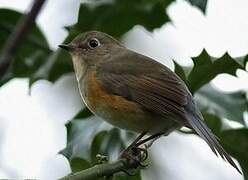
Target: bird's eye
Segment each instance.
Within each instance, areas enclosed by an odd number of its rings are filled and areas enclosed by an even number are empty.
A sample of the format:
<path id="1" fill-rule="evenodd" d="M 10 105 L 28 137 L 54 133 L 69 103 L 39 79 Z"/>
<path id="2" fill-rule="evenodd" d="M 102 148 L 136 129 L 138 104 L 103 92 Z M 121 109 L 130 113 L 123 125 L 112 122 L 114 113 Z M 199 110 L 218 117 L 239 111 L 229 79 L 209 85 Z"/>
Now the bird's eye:
<path id="1" fill-rule="evenodd" d="M 95 38 L 91 39 L 90 39 L 88 43 L 88 46 L 91 48 L 95 48 L 99 46 L 100 44 L 99 40 Z"/>

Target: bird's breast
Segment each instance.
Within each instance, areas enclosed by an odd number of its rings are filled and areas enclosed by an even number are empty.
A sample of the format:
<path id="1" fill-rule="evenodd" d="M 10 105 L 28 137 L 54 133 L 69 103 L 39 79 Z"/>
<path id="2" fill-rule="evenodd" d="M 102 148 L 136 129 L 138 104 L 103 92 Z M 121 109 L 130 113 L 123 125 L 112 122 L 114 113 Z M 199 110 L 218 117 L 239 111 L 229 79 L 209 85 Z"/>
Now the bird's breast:
<path id="1" fill-rule="evenodd" d="M 162 127 L 166 129 L 166 125 L 165 121 L 151 113 L 144 110 L 138 103 L 128 100 L 123 97 L 114 94 L 110 94 L 102 87 L 101 82 L 97 79 L 96 75 L 96 71 L 92 70 L 92 71 L 88 72 L 84 79 L 81 79 L 79 89 L 80 87 L 80 92 L 83 99 L 87 107 L 95 114 L 101 117 L 106 121 L 113 125 L 121 128 L 128 129 L 133 131 L 140 132 L 146 131 L 151 132 L 162 131 L 161 129 Z"/>

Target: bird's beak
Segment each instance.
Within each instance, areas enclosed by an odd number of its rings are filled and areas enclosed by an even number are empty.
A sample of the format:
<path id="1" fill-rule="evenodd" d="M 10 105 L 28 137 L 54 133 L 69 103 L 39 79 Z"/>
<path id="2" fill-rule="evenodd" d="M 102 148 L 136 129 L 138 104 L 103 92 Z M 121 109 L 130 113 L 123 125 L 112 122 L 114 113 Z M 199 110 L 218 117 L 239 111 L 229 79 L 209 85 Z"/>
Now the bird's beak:
<path id="1" fill-rule="evenodd" d="M 69 44 L 62 44 L 60 45 L 59 46 L 59 47 L 65 50 L 70 52 L 71 51 L 76 48 L 73 48 L 75 47 Z"/>

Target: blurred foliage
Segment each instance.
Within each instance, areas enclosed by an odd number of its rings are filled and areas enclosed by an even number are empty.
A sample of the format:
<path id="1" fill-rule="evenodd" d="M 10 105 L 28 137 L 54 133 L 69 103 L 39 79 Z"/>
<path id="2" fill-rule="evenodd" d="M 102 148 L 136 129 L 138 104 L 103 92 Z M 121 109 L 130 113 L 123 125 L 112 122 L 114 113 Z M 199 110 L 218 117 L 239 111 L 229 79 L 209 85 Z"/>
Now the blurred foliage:
<path id="1" fill-rule="evenodd" d="M 116 160 L 119 156 L 121 151 L 127 146 L 129 142 L 135 138 L 134 133 L 114 128 L 99 118 L 97 118 L 89 113 L 88 109 L 83 109 L 76 117 L 81 119 L 75 119 L 67 124 L 67 132 L 68 136 L 67 143 L 68 141 L 67 147 L 60 152 L 62 154 L 70 161 L 71 167 L 73 171 L 79 171 L 94 165 L 97 163 L 97 154 L 106 155 L 110 161 Z M 119 180 L 123 179 L 123 175 L 119 176 L 114 178 Z M 134 180 L 139 177 L 139 173 L 133 178 Z"/>
<path id="2" fill-rule="evenodd" d="M 209 126 L 221 140 L 222 143 L 228 152 L 239 161 L 245 176 L 248 180 L 248 158 L 247 154 L 248 146 L 248 128 L 224 130 L 222 128 L 221 119 L 226 118 L 236 121 L 244 125 L 243 112 L 247 111 L 247 99 L 243 92 L 229 93 L 224 93 L 217 90 L 210 86 L 209 82 L 219 74 L 224 73 L 235 75 L 237 68 L 244 69 L 245 65 L 248 60 L 248 56 L 241 61 L 232 58 L 227 54 L 217 59 L 210 57 L 205 50 L 197 57 L 193 58 L 194 66 L 191 72 L 186 75 L 184 67 L 175 63 L 175 71 L 185 82 L 195 97 L 199 106 L 204 113 L 204 117 Z M 64 43 L 70 42 L 77 35 L 82 32 L 90 30 L 98 30 L 103 31 L 113 36 L 118 39 L 136 25 L 143 25 L 147 30 L 151 31 L 169 21 L 169 19 L 165 12 L 165 8 L 174 0 L 114 0 L 110 1 L 94 1 L 98 4 L 88 3 L 81 4 L 77 24 L 65 28 L 70 32 Z M 88 168 L 97 163 L 96 156 L 99 153 L 108 156 L 110 160 L 116 159 L 121 151 L 134 139 L 135 135 L 134 133 L 114 128 L 98 118 L 94 117 L 88 109 L 84 109 L 71 121 L 66 125 L 67 129 L 67 147 L 60 152 L 67 157 L 71 165 L 72 171 L 75 172 Z M 55 81 L 64 74 L 73 71 L 72 65 L 69 54 L 61 50 L 51 51 L 44 36 L 36 25 L 29 34 L 27 39 L 19 49 L 15 57 L 14 63 L 11 67 L 10 71 L 0 83 L 1 85 L 10 79 L 16 77 L 30 77 L 30 85 L 36 80 L 41 78 Z M 0 50 L 1 50 L 8 36 L 13 29 L 22 14 L 10 10 L 0 9 Z M 207 0 L 187 0 L 193 5 L 205 12 Z M 119 175 L 113 178 L 119 180 L 127 179 L 125 175 Z M 137 180 L 141 179 L 139 172 L 136 176 L 127 178 L 133 180 Z"/>
<path id="3" fill-rule="evenodd" d="M 78 23 L 72 27 L 68 28 L 74 33 L 92 30 L 92 29 L 102 31 L 107 33 L 115 37 L 119 37 L 125 33 L 129 30 L 135 25 L 139 24 L 145 26 L 149 30 L 153 30 L 154 28 L 159 27 L 166 22 L 170 20 L 169 19 L 165 12 L 165 7 L 173 0 L 154 0 L 150 1 L 146 0 L 115 0 L 111 3 L 104 3 L 100 5 L 93 8 L 86 4 L 82 4 L 79 11 Z"/>
<path id="4" fill-rule="evenodd" d="M 68 133 L 67 140 L 68 144 L 66 148 L 60 152 L 69 159 L 83 158 L 89 162 L 96 163 L 96 154 L 108 155 L 110 160 L 117 159 L 122 149 L 123 150 L 134 137 L 134 133 L 112 127 L 112 126 L 101 119 L 92 115 L 86 107 L 75 117 L 73 121 L 68 122 L 67 127 L 67 135 Z"/>
<path id="5" fill-rule="evenodd" d="M 75 158 L 70 161 L 70 162 L 72 173 L 73 173 L 83 170 L 81 169 L 86 169 L 91 167 L 90 163 L 84 159 L 82 158 Z"/>
<path id="6" fill-rule="evenodd" d="M 219 91 L 211 86 L 210 85 L 206 85 L 201 88 L 195 95 L 196 103 L 197 101 L 198 105 L 202 111 L 206 111 L 213 114 L 217 115 L 221 118 L 225 118 L 236 121 L 244 125 L 245 125 L 245 121 L 244 119 L 243 112 L 247 111 L 248 110 L 248 106 L 245 93 L 241 92 L 230 93 L 226 93 Z"/>
<path id="7" fill-rule="evenodd" d="M 10 70 L 6 76 L 0 81 L 0 85 L 12 78 L 17 77 L 27 77 L 34 78 L 39 71 L 43 68 L 43 64 L 47 63 L 48 58 L 52 52 L 49 48 L 48 44 L 44 36 L 35 24 L 35 26 L 29 34 L 26 41 L 22 45 L 19 49 L 14 58 L 14 62 Z M 9 35 L 15 26 L 18 20 L 23 14 L 10 10 L 6 9 L 0 9 L 0 51 L 3 46 Z"/>
<path id="8" fill-rule="evenodd" d="M 228 129 L 224 130 L 220 127 L 222 127 L 221 121 L 219 117 L 212 114 L 204 113 L 204 117 L 207 123 L 207 124 L 211 129 L 220 139 L 223 146 L 233 157 L 237 159 L 240 164 L 242 168 L 245 179 L 247 179 L 248 177 L 248 156 L 247 152 L 248 148 L 248 140 L 247 142 L 248 136 L 248 129 L 246 128 L 232 129 Z"/>
<path id="9" fill-rule="evenodd" d="M 188 1 L 193 5 L 197 7 L 204 13 L 206 12 L 207 0 L 186 0 Z"/>
<path id="10" fill-rule="evenodd" d="M 248 148 L 248 140 L 247 142 L 248 136 L 248 129 L 246 128 L 241 128 L 239 129 L 234 129 L 223 131 L 220 136 L 221 139 L 223 143 L 222 143 L 225 149 L 229 152 L 230 152 L 233 157 L 237 159 L 240 164 L 242 168 L 245 179 L 247 179 L 248 177 L 248 156 L 247 152 Z"/>

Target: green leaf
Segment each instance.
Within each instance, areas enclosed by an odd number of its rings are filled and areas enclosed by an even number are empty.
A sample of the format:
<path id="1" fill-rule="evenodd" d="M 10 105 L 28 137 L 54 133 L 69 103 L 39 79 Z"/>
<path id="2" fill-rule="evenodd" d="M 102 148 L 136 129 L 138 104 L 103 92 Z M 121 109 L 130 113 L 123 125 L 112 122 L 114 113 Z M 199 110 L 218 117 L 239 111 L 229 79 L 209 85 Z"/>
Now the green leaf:
<path id="1" fill-rule="evenodd" d="M 248 110 L 247 100 L 245 95 L 246 94 L 241 92 L 231 93 L 227 93 L 221 92 L 214 88 L 209 85 L 207 85 L 203 87 L 195 94 L 195 99 L 201 110 L 210 113 L 214 114 L 222 118 L 225 118 L 236 121 L 242 124 L 244 124 L 244 120 L 243 113 Z"/>
<path id="2" fill-rule="evenodd" d="M 90 110 L 86 107 L 78 113 L 73 119 L 78 119 L 83 120 L 81 119 L 87 118 L 91 116 L 92 116 L 92 114 Z"/>
<path id="3" fill-rule="evenodd" d="M 74 120 L 67 125 L 68 139 L 68 144 L 66 148 L 59 153 L 61 153 L 68 158 L 73 172 L 77 172 L 83 170 L 92 166 L 97 163 L 96 155 L 99 154 L 107 156 L 110 161 L 116 160 L 120 153 L 126 146 L 125 142 L 130 141 L 130 138 L 134 138 L 133 133 L 126 132 L 108 125 L 105 122 L 95 118 L 96 117 L 90 117 L 92 118 L 87 118 L 83 120 Z M 140 172 L 138 169 L 136 176 L 130 177 L 124 174 L 119 174 L 113 177 L 115 178 L 113 179 L 120 180 L 129 178 L 131 180 L 140 180 Z"/>
<path id="4" fill-rule="evenodd" d="M 21 46 L 18 50 L 14 58 L 14 62 L 10 71 L 3 81 L 0 84 L 2 84 L 8 80 L 14 77 L 28 77 L 32 78 L 36 72 L 37 73 L 48 58 L 48 56 L 53 52 L 49 48 L 48 44 L 44 36 L 37 26 L 35 24 L 34 26 L 28 35 L 26 41 L 23 42 Z M 3 46 L 20 18 L 21 18 L 22 14 L 12 10 L 0 9 L 0 51 L 2 51 Z"/>
<path id="5" fill-rule="evenodd" d="M 70 160 L 76 158 L 82 158 L 94 164 L 96 162 L 96 158 L 95 158 L 97 154 L 102 154 L 108 156 L 109 160 L 114 160 L 118 158 L 120 153 L 134 137 L 134 133 L 122 130 L 115 128 L 108 124 L 104 121 L 94 116 L 89 117 L 84 119 L 77 119 L 73 120 L 67 124 L 67 147 L 60 152 L 62 154 Z"/>
<path id="6" fill-rule="evenodd" d="M 188 77 L 188 79 L 187 84 L 192 93 L 196 92 L 198 89 L 209 82 L 219 74 L 223 73 L 227 73 L 233 75 L 235 75 L 237 69 L 239 68 L 244 69 L 244 66 L 242 66 L 227 54 L 223 55 L 221 58 L 214 60 L 209 56 L 205 50 L 203 50 L 203 51 L 198 57 L 194 58 L 193 57 L 194 66 Z"/>
<path id="7" fill-rule="evenodd" d="M 95 157 L 99 154 L 103 155 L 108 157 L 109 160 L 108 154 L 106 154 L 102 148 L 101 149 L 103 140 L 107 135 L 109 133 L 106 131 L 101 131 L 103 132 L 99 132 L 94 138 L 91 145 L 91 160 L 92 164 L 98 163 L 97 162 L 97 158 Z"/>
<path id="8" fill-rule="evenodd" d="M 116 160 L 119 156 L 121 152 L 121 151 L 125 149 L 125 145 L 124 141 L 121 137 L 121 132 L 123 132 L 122 130 L 115 128 L 113 128 L 106 134 L 105 135 L 101 142 L 101 147 L 100 145 L 101 152 L 108 156 L 110 160 Z"/>
<path id="9" fill-rule="evenodd" d="M 177 63 L 174 61 L 175 69 L 176 70 L 174 70 L 177 75 L 185 82 L 187 83 L 187 79 L 183 68 Z"/>
<path id="10" fill-rule="evenodd" d="M 245 67 L 248 61 L 248 55 L 246 55 L 243 60 L 244 64 Z"/>
<path id="11" fill-rule="evenodd" d="M 244 120 L 243 113 L 248 110 L 247 102 L 246 98 L 245 93 L 241 92 L 231 93 L 227 93 L 221 92 L 216 89 L 215 89 L 209 85 L 207 85 L 203 87 L 195 94 L 195 99 L 197 103 L 201 110 L 210 113 L 214 114 L 220 117 L 221 118 L 225 118 L 236 121 L 242 124 L 244 124 Z"/>
<path id="12" fill-rule="evenodd" d="M 13 10 L 5 9 L 0 9 L 0 27 L 1 35 L 0 37 L 2 42 L 3 42 L 7 39 L 9 34 L 11 33 L 19 19 L 21 18 L 23 14 Z M 34 25 L 30 33 L 29 34 L 27 39 L 27 43 L 36 47 L 39 47 L 45 51 L 49 51 L 50 53 L 50 49 L 48 49 L 48 44 L 43 34 L 39 29 L 37 25 Z M 4 44 L 5 43 L 3 43 L 1 43 L 0 46 L 1 49 Z"/>
<path id="13" fill-rule="evenodd" d="M 90 162 L 91 160 L 91 145 L 94 138 L 97 134 L 103 131 L 107 131 L 111 129 L 113 127 L 99 119 L 94 116 L 89 117 L 83 120 L 84 121 L 74 120 L 70 121 L 67 125 L 67 147 L 60 152 L 62 154 L 70 160 L 74 158 L 82 158 Z"/>
<path id="14" fill-rule="evenodd" d="M 215 114 L 222 118 L 230 119 L 238 122 L 244 124 L 244 120 L 243 113 L 248 110 L 248 105 L 245 93 L 241 92 L 231 93 L 227 93 L 219 91 L 215 89 L 209 85 L 206 85 L 201 88 L 200 87 L 205 84 L 209 83 L 209 81 L 213 79 L 218 73 L 225 72 L 231 74 L 235 74 L 238 67 L 243 67 L 233 59 L 226 54 L 222 57 L 212 62 L 211 57 L 204 50 L 200 56 L 194 59 L 195 66 L 189 75 L 186 82 L 191 89 L 194 93 L 196 91 L 195 95 L 195 99 L 201 110 L 206 112 Z M 185 76 L 184 69 L 179 65 L 175 63 L 175 71 L 179 77 L 185 81 Z"/>
<path id="15" fill-rule="evenodd" d="M 248 136 L 248 129 L 246 128 L 227 130 L 223 130 L 221 127 L 221 119 L 216 116 L 212 114 L 208 114 L 204 113 L 204 116 L 205 120 L 210 128 L 214 133 L 214 134 L 218 136 L 224 149 L 233 157 L 237 159 L 242 169 L 243 173 L 244 176 L 246 180 L 248 179 L 248 153 L 247 155 L 248 147 L 248 140 L 247 142 Z"/>
<path id="16" fill-rule="evenodd" d="M 89 168 L 91 167 L 89 162 L 81 158 L 75 158 L 71 160 L 70 163 L 71 168 L 72 172 L 73 173 L 84 170 L 85 169 Z"/>
<path id="17" fill-rule="evenodd" d="M 126 134 L 125 135 L 130 132 L 128 132 L 117 128 L 113 128 L 108 131 L 104 131 L 97 134 L 94 139 L 91 148 L 91 159 L 93 163 L 97 154 L 101 154 L 107 156 L 110 161 L 113 161 L 119 158 L 120 153 L 125 149 L 127 145 L 126 142 L 129 142 L 131 138 L 132 140 L 134 137 L 134 133 L 132 133 L 132 136 L 129 136 L 123 137 L 123 134 Z M 127 137 L 129 138 L 127 139 L 126 137 Z"/>
<path id="18" fill-rule="evenodd" d="M 206 12 L 207 0 L 186 0 L 188 1 L 194 6 L 198 7 L 204 14 Z"/>
<path id="19" fill-rule="evenodd" d="M 212 132 L 219 137 L 222 129 L 222 123 L 221 119 L 217 116 L 216 115 L 204 112 L 203 114 L 204 120 L 209 128 L 210 128 Z"/>
<path id="20" fill-rule="evenodd" d="M 248 179 L 248 140 L 247 142 L 248 136 L 248 129 L 247 129 L 241 128 L 243 129 L 228 130 L 224 131 L 221 135 L 221 141 L 224 147 L 233 157 L 237 159 L 240 164 L 242 168 L 243 174 L 246 180 Z"/>
<path id="21" fill-rule="evenodd" d="M 113 36 L 118 37 L 130 30 L 133 26 L 138 25 L 142 25 L 149 30 L 153 30 L 155 28 L 159 27 L 169 20 L 169 19 L 165 12 L 165 9 L 172 0 L 165 1 L 157 0 L 151 1 L 135 0 L 137 1 L 129 0 L 115 0 L 111 3 L 104 3 L 94 8 L 91 7 L 87 4 L 82 4 L 80 8 L 78 22 L 75 26 L 70 28 L 80 32 L 92 30 L 97 30 L 105 32 Z"/>

